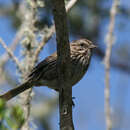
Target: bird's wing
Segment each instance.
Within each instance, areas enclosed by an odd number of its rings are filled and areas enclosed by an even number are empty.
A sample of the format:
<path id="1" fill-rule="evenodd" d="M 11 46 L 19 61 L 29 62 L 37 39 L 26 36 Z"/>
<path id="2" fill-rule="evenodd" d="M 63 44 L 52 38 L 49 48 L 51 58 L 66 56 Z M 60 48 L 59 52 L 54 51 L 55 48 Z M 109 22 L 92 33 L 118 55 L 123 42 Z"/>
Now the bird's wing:
<path id="1" fill-rule="evenodd" d="M 48 57 L 44 60 L 40 62 L 37 66 L 33 68 L 31 73 L 29 74 L 28 79 L 31 80 L 36 81 L 41 79 L 48 80 L 52 80 L 58 76 L 56 71 L 57 71 L 56 69 L 57 55 L 55 52 L 54 54 Z"/>

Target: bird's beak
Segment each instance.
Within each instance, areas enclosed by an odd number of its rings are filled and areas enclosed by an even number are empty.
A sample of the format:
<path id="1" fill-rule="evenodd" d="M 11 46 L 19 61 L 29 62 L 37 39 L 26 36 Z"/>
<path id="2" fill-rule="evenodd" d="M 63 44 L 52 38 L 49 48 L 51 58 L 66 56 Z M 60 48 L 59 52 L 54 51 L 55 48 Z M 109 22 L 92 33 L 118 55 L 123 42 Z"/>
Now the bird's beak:
<path id="1" fill-rule="evenodd" d="M 93 44 L 92 43 L 89 47 L 91 50 L 93 48 L 97 48 L 97 46 Z"/>

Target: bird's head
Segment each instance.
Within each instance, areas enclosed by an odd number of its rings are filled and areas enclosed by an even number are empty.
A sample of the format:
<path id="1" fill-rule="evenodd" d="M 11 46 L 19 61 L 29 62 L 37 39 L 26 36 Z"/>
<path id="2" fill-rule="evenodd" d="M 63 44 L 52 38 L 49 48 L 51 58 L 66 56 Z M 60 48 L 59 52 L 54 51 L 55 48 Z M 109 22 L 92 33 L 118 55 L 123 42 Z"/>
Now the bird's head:
<path id="1" fill-rule="evenodd" d="M 90 41 L 86 39 L 81 39 L 77 40 L 71 42 L 73 43 L 71 44 L 73 47 L 73 49 L 81 51 L 82 50 L 86 50 L 95 48 L 98 46 L 95 45 Z"/>

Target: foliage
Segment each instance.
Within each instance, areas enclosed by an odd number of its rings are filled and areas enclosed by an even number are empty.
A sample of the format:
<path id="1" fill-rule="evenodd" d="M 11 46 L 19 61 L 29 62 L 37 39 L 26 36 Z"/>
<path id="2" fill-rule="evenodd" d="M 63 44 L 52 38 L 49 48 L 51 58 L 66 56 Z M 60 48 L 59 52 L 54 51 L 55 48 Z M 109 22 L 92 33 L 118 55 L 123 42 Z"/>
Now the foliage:
<path id="1" fill-rule="evenodd" d="M 4 102 L 1 98 L 0 101 L 0 130 L 6 130 L 11 129 L 16 130 L 20 128 L 21 128 L 21 127 L 24 122 L 23 110 L 22 110 L 20 106 L 16 105 L 12 107 L 11 106 L 7 107 L 5 101 Z"/>

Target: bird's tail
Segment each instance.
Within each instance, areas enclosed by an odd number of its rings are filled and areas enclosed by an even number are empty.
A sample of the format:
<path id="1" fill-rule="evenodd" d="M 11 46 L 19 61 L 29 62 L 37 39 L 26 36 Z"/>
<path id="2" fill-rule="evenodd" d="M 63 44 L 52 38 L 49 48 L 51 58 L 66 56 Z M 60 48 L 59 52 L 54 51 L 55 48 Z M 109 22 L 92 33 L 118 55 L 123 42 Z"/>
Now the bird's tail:
<path id="1" fill-rule="evenodd" d="M 0 98 L 5 99 L 3 100 L 7 101 L 11 99 L 19 94 L 32 87 L 32 85 L 27 82 L 24 83 L 19 86 L 15 88 L 0 96 Z"/>

